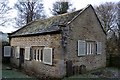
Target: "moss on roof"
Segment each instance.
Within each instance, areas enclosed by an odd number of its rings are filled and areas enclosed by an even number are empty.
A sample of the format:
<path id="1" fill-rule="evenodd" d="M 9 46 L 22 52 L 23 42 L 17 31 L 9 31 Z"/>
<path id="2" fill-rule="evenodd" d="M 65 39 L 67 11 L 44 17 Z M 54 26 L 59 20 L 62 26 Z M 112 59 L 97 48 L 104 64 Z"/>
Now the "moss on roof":
<path id="1" fill-rule="evenodd" d="M 68 13 L 67 13 L 56 16 L 54 16 L 44 20 L 38 20 L 31 22 L 28 24 L 24 26 L 18 30 L 12 33 L 14 34 L 11 35 L 20 35 L 31 34 L 35 34 L 40 32 L 41 34 L 41 30 L 43 32 L 42 30 L 46 29 L 48 27 L 52 27 L 50 28 L 51 30 L 53 26 L 54 29 L 54 26 L 63 25 L 67 24 L 67 23 L 73 19 L 78 13 L 82 11 L 82 9 L 74 12 Z"/>

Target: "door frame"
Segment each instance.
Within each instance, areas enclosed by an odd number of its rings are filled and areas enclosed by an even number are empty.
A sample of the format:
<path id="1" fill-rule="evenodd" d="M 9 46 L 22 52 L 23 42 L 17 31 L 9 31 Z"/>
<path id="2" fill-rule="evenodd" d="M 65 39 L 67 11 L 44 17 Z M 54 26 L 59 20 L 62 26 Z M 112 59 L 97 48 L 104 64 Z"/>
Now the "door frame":
<path id="1" fill-rule="evenodd" d="M 20 54 L 19 61 L 19 68 L 23 67 L 22 66 L 23 63 L 24 65 L 24 57 L 25 49 L 24 48 L 20 48 L 20 52 L 19 56 Z"/>

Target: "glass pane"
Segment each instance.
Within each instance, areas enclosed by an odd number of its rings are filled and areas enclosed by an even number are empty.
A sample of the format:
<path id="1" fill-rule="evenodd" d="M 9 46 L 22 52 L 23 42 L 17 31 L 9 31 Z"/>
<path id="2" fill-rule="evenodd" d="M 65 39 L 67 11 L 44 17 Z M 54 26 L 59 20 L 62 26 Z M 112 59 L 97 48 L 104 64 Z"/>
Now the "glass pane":
<path id="1" fill-rule="evenodd" d="M 89 56 L 90 52 L 90 44 L 91 43 L 87 42 L 87 53 Z"/>
<path id="2" fill-rule="evenodd" d="M 78 56 L 85 55 L 86 53 L 86 42 L 81 40 L 78 40 Z"/>
<path id="3" fill-rule="evenodd" d="M 39 49 L 37 55 L 37 60 L 39 60 Z"/>
<path id="4" fill-rule="evenodd" d="M 34 50 L 34 58 L 36 61 L 36 50 Z"/>
<path id="5" fill-rule="evenodd" d="M 52 65 L 52 49 L 50 48 L 45 48 L 43 52 L 43 59 L 44 63 Z"/>
<path id="6" fill-rule="evenodd" d="M 41 50 L 41 56 L 40 57 L 42 62 L 43 60 L 43 50 Z"/>

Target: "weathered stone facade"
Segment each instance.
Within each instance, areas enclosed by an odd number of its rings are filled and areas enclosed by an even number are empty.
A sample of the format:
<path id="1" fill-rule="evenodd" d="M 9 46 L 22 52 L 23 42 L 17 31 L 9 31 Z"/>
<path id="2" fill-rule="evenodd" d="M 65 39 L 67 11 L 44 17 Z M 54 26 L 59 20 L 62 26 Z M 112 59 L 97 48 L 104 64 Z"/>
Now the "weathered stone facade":
<path id="1" fill-rule="evenodd" d="M 53 17 L 55 19 L 52 21 L 63 21 L 61 22 L 63 23 L 65 19 L 64 17 L 64 20 L 59 20 L 59 19 L 63 19 L 63 17 L 66 16 L 67 16 L 66 18 L 68 23 L 65 22 L 67 24 L 62 25 L 57 23 L 57 22 L 53 23 L 51 22 L 50 24 L 56 24 L 52 26 L 55 26 L 60 27 L 59 33 L 51 34 L 53 33 L 48 33 L 48 31 L 47 30 L 47 34 L 43 34 L 39 33 L 39 34 L 35 32 L 34 34 L 38 34 L 37 35 L 33 35 L 31 28 L 32 24 L 31 22 L 30 30 L 29 31 L 29 26 L 30 24 L 26 27 L 19 30 L 12 34 L 14 36 L 11 36 L 11 43 L 10 41 L 11 46 L 19 46 L 20 48 L 31 47 L 31 51 L 33 48 L 33 50 L 39 48 L 49 47 L 53 49 L 52 62 L 54 64 L 50 65 L 45 64 L 41 61 L 31 60 L 24 60 L 24 64 L 22 66 L 25 70 L 33 72 L 35 72 L 37 76 L 38 75 L 44 74 L 47 76 L 58 77 L 60 78 L 65 76 L 67 72 L 66 67 L 66 61 L 72 61 L 73 65 L 71 66 L 78 66 L 85 65 L 87 70 L 87 71 L 103 67 L 105 67 L 106 63 L 105 44 L 106 40 L 106 36 L 98 19 L 91 5 L 86 8 L 76 12 L 71 13 L 58 16 L 58 20 L 57 19 L 57 18 Z M 101 54 L 94 54 L 90 55 L 78 56 L 78 40 L 91 41 L 98 42 L 102 42 L 102 50 Z M 16 59 L 15 57 L 11 57 L 11 62 L 19 66 L 19 59 Z M 37 26 L 33 31 L 39 31 L 38 26 L 37 24 Z M 53 18 L 49 18 L 48 20 L 52 19 Z M 43 28 L 43 24 L 42 22 L 42 26 Z M 59 28 L 55 28 L 55 30 L 57 29 Z M 44 31 L 46 31 L 45 28 Z M 53 31 L 53 30 L 54 29 L 50 30 Z M 27 30 L 28 32 L 28 33 L 26 32 Z M 68 17 L 70 16 L 71 18 Z M 47 24 L 48 26 L 48 23 L 46 23 Z M 41 25 L 40 28 L 41 30 Z M 50 27 L 49 29 L 51 29 Z M 28 34 L 29 32 L 29 36 Z M 37 23 L 38 25 L 38 22 Z M 34 24 L 35 26 L 35 23 Z"/>
<path id="2" fill-rule="evenodd" d="M 37 47 L 35 48 L 40 47 L 50 47 L 54 49 L 54 54 L 53 65 L 47 65 L 42 62 L 38 61 L 32 60 L 29 61 L 25 60 L 24 61 L 23 67 L 29 71 L 29 70 L 35 72 L 39 74 L 45 74 L 47 76 L 63 77 L 61 76 L 65 75 L 65 69 L 64 71 L 63 69 L 64 72 L 61 73 L 59 70 L 60 70 L 60 67 L 59 67 L 61 59 L 61 40 L 60 42 L 61 38 L 61 35 L 59 34 L 53 34 L 49 35 L 44 35 L 36 36 L 26 37 L 22 37 L 12 38 L 11 41 L 11 46 L 19 46 L 20 48 L 24 48 L 28 46 L 29 47 L 35 47 L 33 48 Z M 14 56 L 12 59 L 11 57 L 11 62 L 18 65 L 16 66 L 19 66 L 19 59 L 16 59 Z"/>
<path id="3" fill-rule="evenodd" d="M 67 60 L 71 59 L 73 61 L 73 65 L 85 65 L 87 68 L 87 70 L 92 70 L 98 68 L 107 66 L 106 65 L 106 55 L 105 50 L 106 36 L 101 27 L 100 23 L 99 23 L 95 13 L 92 12 L 94 12 L 92 8 L 93 7 L 89 7 L 89 9 L 85 9 L 87 10 L 80 15 L 82 16 L 78 16 L 74 21 L 69 24 L 70 30 L 69 37 L 70 37 L 67 41 L 68 45 L 67 43 L 67 49 L 66 58 Z M 103 42 L 102 43 L 102 54 L 98 55 L 96 54 L 92 55 L 88 55 L 80 57 L 77 56 L 77 41 L 79 40 L 94 41 L 98 42 L 97 41 Z"/>

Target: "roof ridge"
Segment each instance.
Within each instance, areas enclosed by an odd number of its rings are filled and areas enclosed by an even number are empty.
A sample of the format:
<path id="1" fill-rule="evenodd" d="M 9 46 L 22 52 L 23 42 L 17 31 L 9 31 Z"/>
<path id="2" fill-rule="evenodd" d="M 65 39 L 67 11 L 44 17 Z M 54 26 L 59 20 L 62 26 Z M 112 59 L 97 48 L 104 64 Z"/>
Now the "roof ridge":
<path id="1" fill-rule="evenodd" d="M 69 22 L 72 22 L 79 14 L 83 12 L 86 8 L 82 8 L 82 9 L 67 13 L 55 16 L 50 17 L 46 19 L 41 20 L 39 19 L 32 21 L 19 29 L 12 33 L 10 34 L 13 35 L 24 34 L 33 32 L 37 33 L 35 32 L 40 32 L 38 31 L 42 28 L 46 29 L 45 28 L 53 26 L 57 26 L 62 24 L 63 25 L 69 24 Z M 38 24 L 35 24 L 36 23 Z"/>
<path id="2" fill-rule="evenodd" d="M 83 8 L 82 9 L 71 12 L 66 13 L 54 16 L 48 17 L 50 18 L 42 19 L 38 19 L 30 22 L 17 30 L 11 33 L 12 34 L 13 34 L 22 29 L 26 27 L 27 26 L 28 26 L 33 23 L 36 22 L 40 21 L 44 21 L 55 18 L 64 16 L 68 15 L 81 11 Z"/>
<path id="3" fill-rule="evenodd" d="M 67 25 L 71 23 L 73 21 L 83 12 L 89 7 L 93 5 L 89 4 L 84 8 L 81 10 L 83 11 L 81 11 L 70 21 L 65 25 Z"/>

